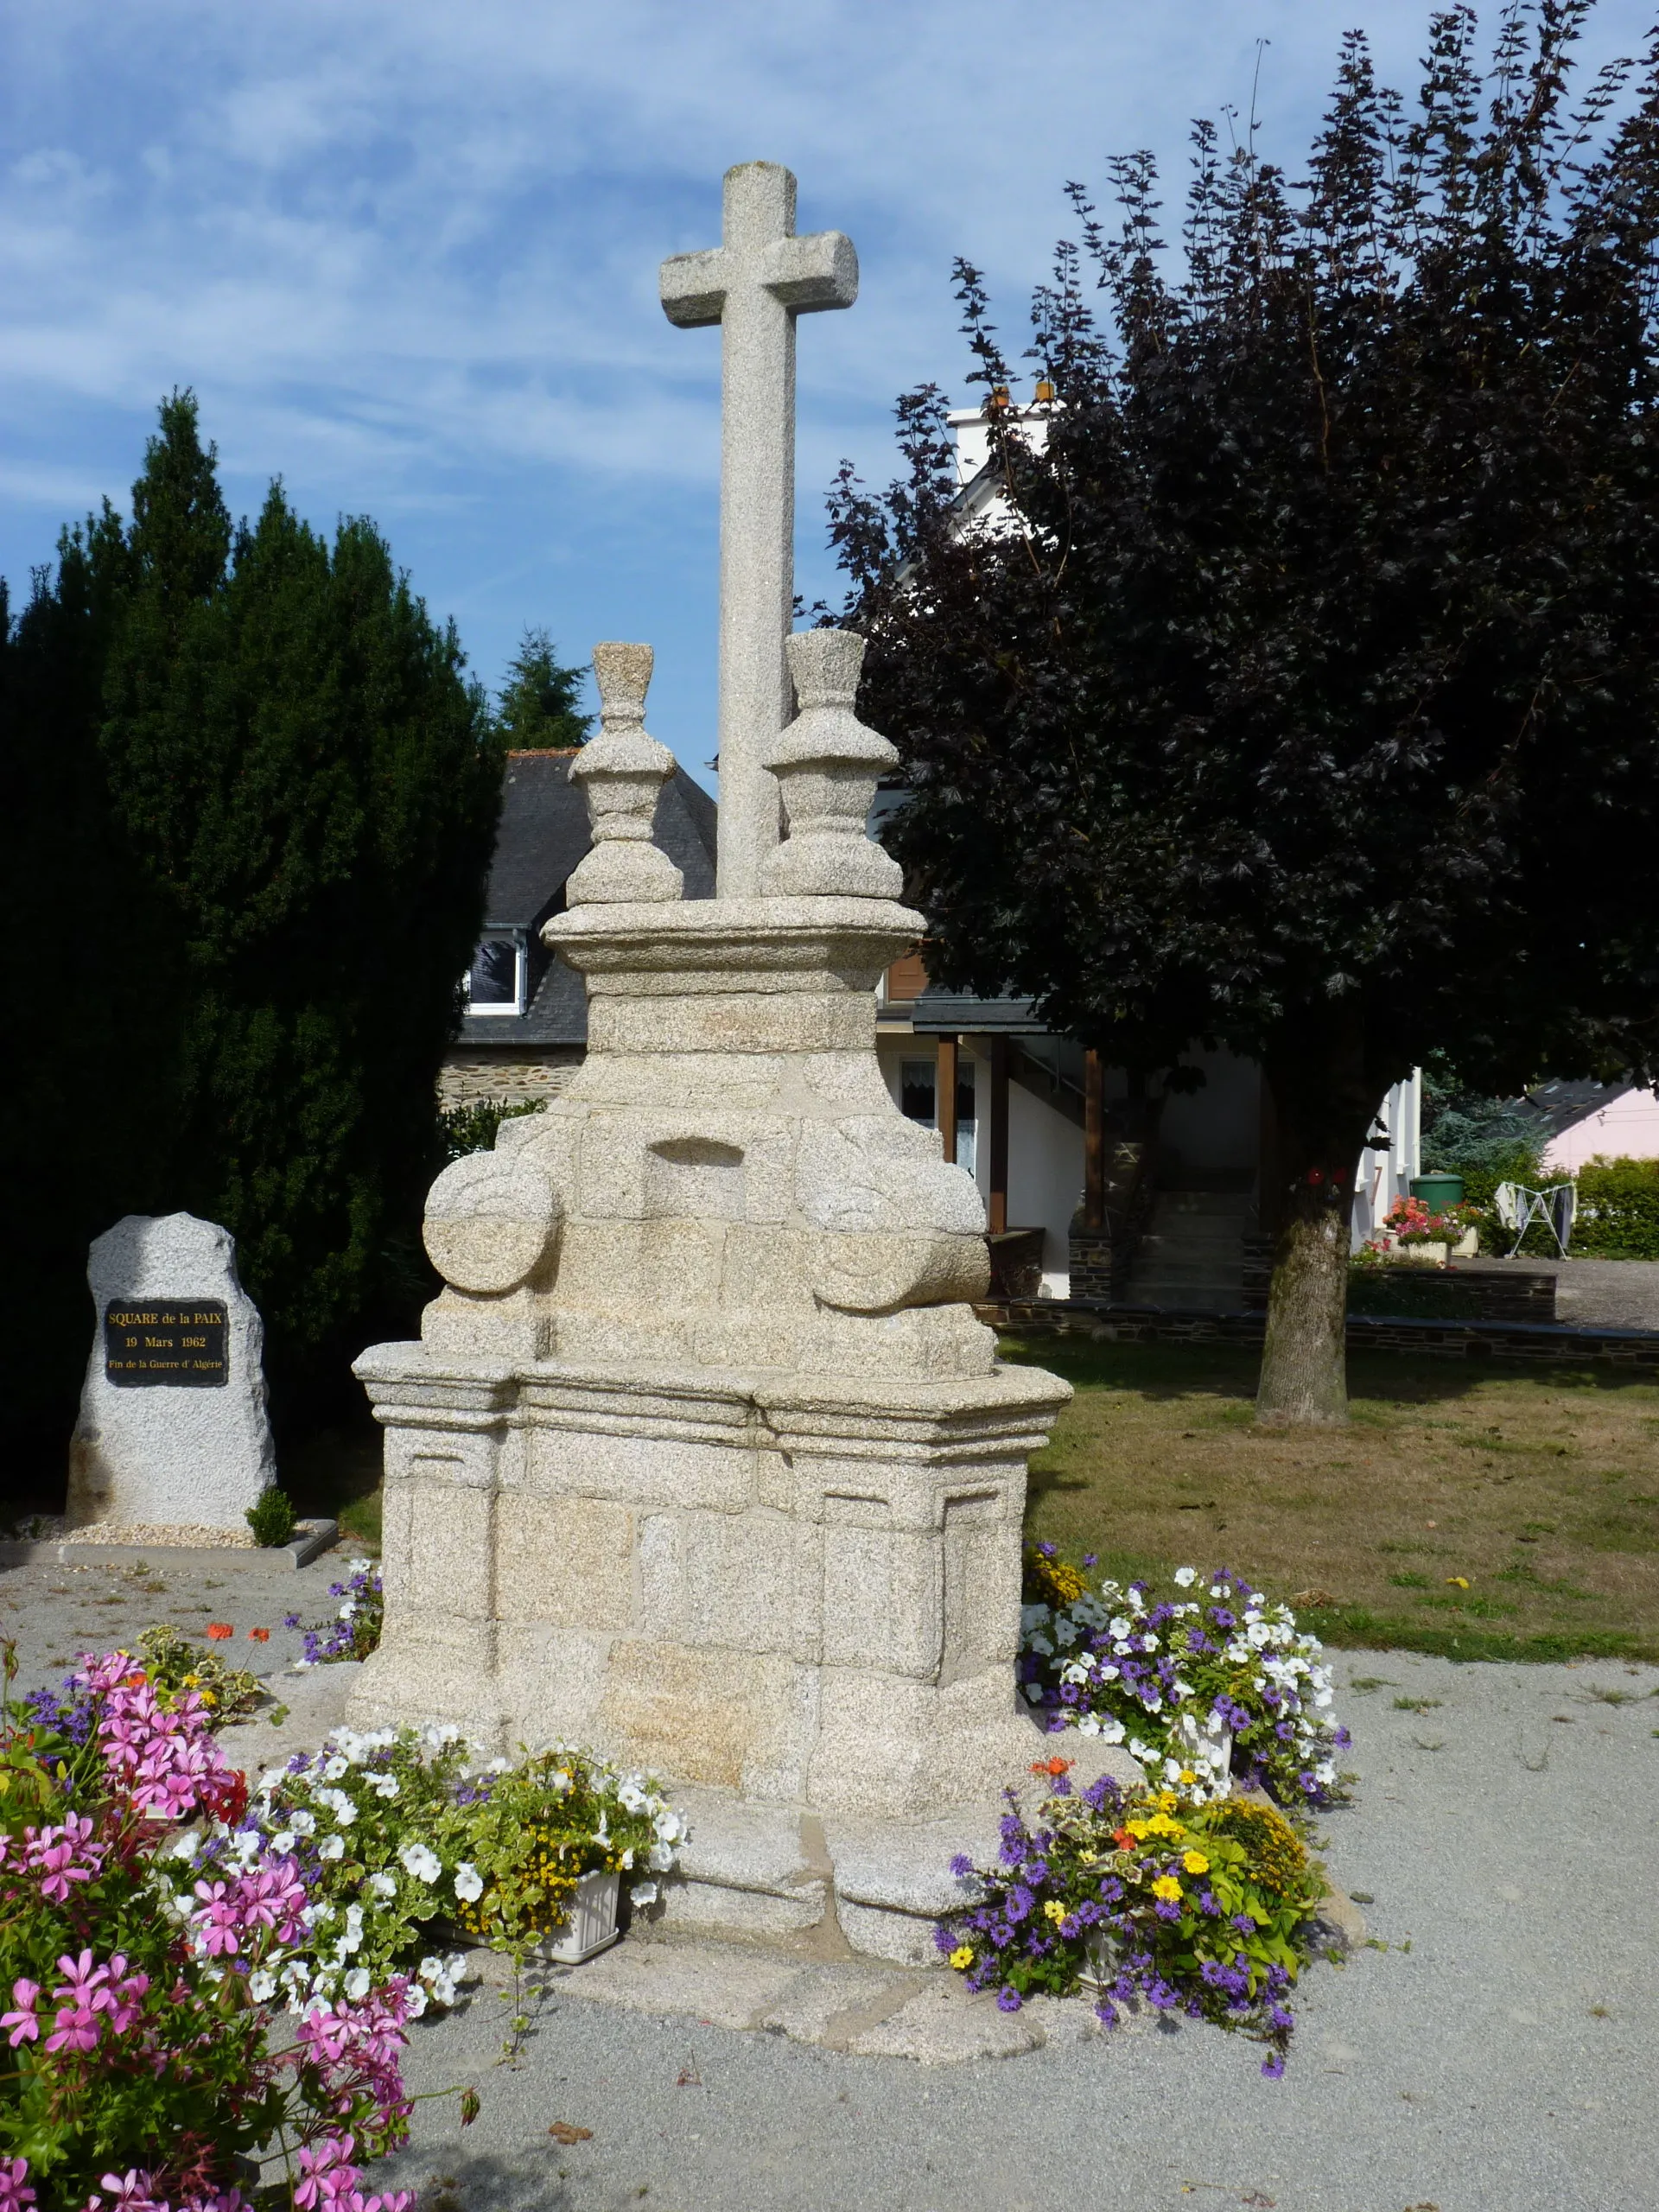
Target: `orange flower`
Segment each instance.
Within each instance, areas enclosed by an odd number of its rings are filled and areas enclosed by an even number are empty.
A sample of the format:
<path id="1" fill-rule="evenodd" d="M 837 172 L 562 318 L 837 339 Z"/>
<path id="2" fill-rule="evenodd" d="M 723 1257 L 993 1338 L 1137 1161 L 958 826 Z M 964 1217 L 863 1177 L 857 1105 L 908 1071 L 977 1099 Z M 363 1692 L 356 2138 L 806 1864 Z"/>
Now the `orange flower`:
<path id="1" fill-rule="evenodd" d="M 1046 1776 L 1057 1778 L 1067 1773 L 1074 1762 L 1056 1756 L 1045 1762 L 1037 1762 L 1033 1764 L 1030 1770 L 1033 1775 Z"/>
<path id="2" fill-rule="evenodd" d="M 1113 1839 L 1120 1849 L 1132 1850 L 1135 1847 L 1137 1840 L 1127 1827 L 1121 1827 L 1113 1832 Z"/>
<path id="3" fill-rule="evenodd" d="M 250 1639 L 264 1643 L 269 1641 L 270 1631 L 265 1627 L 253 1627 L 247 1632 Z"/>
<path id="4" fill-rule="evenodd" d="M 219 1622 L 213 1622 L 207 1624 L 207 1634 L 210 1640 L 221 1641 L 232 1637 L 234 1633 L 233 1624 Z"/>

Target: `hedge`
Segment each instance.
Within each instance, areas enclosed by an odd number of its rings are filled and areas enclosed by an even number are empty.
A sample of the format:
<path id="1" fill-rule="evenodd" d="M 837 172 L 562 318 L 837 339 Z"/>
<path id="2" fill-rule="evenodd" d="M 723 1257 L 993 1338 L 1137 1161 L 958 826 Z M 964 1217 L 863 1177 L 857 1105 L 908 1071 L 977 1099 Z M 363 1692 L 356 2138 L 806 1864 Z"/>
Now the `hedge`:
<path id="1" fill-rule="evenodd" d="M 1597 1157 L 1584 1165 L 1578 1174 L 1578 1209 L 1570 1248 L 1574 1256 L 1633 1260 L 1659 1261 L 1659 1160 Z"/>

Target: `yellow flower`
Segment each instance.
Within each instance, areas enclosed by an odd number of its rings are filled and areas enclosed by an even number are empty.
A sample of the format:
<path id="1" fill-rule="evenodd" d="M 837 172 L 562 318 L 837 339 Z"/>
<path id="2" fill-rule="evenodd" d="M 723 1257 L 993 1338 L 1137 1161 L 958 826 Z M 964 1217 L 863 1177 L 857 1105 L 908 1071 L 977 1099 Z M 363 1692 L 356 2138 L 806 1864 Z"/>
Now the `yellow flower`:
<path id="1" fill-rule="evenodd" d="M 965 1970 L 972 1965 L 976 1955 L 973 1948 L 963 1943 L 950 1953 L 949 1961 L 950 1967 L 959 1971 Z"/>
<path id="2" fill-rule="evenodd" d="M 1179 1779 L 1183 1785 L 1190 1786 L 1197 1781 L 1196 1770 L 1184 1767 L 1180 1771 Z"/>
<path id="3" fill-rule="evenodd" d="M 1156 1879 L 1151 1886 L 1154 1896 L 1164 1900 L 1176 1900 L 1181 1897 L 1180 1882 L 1172 1876 L 1165 1875 Z"/>
<path id="4" fill-rule="evenodd" d="M 1195 1876 L 1210 1871 L 1210 1861 L 1203 1853 L 1196 1850 L 1189 1849 L 1184 1855 L 1182 1863 L 1186 1872 Z"/>
<path id="5" fill-rule="evenodd" d="M 1467 1590 L 1471 1586 L 1469 1578 L 1459 1574 L 1446 1578 L 1447 1586 Z"/>
<path id="6" fill-rule="evenodd" d="M 1045 1904 L 1044 1910 L 1045 1915 L 1050 1921 L 1058 1923 L 1065 1917 L 1065 1906 L 1058 1900 L 1050 1899 Z"/>
<path id="7" fill-rule="evenodd" d="M 1139 1840 L 1144 1840 L 1153 1829 L 1153 1822 L 1146 1819 L 1131 1819 L 1127 1824 L 1129 1833 Z"/>
<path id="8" fill-rule="evenodd" d="M 1154 1801 L 1160 1812 L 1166 1814 L 1173 1811 L 1177 1806 L 1178 1799 L 1173 1791 L 1166 1790 L 1158 1794 Z"/>

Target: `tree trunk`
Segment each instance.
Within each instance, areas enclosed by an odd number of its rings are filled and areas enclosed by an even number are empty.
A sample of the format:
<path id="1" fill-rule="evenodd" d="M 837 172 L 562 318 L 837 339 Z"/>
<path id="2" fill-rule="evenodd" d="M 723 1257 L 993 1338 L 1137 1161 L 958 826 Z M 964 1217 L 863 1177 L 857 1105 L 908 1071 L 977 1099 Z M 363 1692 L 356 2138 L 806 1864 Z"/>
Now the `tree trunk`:
<path id="1" fill-rule="evenodd" d="M 1263 1167 L 1276 1181 L 1277 1234 L 1256 1409 L 1256 1421 L 1268 1425 L 1339 1425 L 1346 1421 L 1345 1331 L 1351 1217 L 1356 1164 L 1386 1086 L 1376 1084 L 1366 1074 L 1357 1020 L 1336 1022 L 1287 1043 L 1263 1061 L 1277 1124 L 1277 1160 Z"/>

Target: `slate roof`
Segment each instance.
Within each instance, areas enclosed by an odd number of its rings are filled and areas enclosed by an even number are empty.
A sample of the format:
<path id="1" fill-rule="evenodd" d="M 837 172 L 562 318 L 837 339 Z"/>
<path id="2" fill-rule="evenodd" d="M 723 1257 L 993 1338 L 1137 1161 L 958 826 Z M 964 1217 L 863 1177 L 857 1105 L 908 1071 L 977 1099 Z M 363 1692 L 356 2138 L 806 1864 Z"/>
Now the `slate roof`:
<path id="1" fill-rule="evenodd" d="M 1509 1103 L 1515 1112 L 1533 1125 L 1546 1143 L 1624 1095 L 1632 1086 L 1625 1080 L 1605 1084 L 1589 1079 L 1551 1079 L 1531 1087 L 1523 1096 Z"/>
<path id="2" fill-rule="evenodd" d="M 485 929 L 525 932 L 530 946 L 529 1006 L 522 1016 L 464 1014 L 457 1042 L 504 1047 L 586 1044 L 586 1005 L 582 977 L 539 944 L 540 926 L 563 906 L 565 881 L 591 847 L 588 811 L 582 788 L 569 779 L 574 750 L 508 753 L 505 764 L 502 810 L 486 892 Z M 678 767 L 662 790 L 654 824 L 654 838 L 684 875 L 686 899 L 711 898 L 715 891 L 716 803 Z"/>

